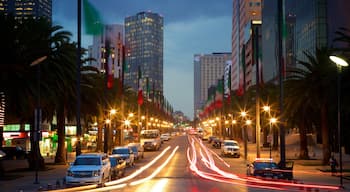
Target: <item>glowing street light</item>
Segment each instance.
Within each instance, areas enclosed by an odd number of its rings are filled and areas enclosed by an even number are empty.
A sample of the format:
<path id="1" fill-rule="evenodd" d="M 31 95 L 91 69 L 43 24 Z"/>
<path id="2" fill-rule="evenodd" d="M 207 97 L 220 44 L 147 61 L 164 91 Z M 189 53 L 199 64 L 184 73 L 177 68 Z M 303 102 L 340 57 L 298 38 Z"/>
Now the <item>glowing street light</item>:
<path id="1" fill-rule="evenodd" d="M 348 62 L 343 59 L 343 58 L 336 56 L 329 56 L 330 60 L 334 62 L 337 66 L 338 69 L 337 74 L 337 118 L 338 134 L 339 156 L 340 182 L 340 186 L 343 187 L 342 164 L 342 159 L 341 140 L 341 129 L 340 122 L 341 124 L 340 117 L 341 119 L 340 110 L 341 112 L 340 107 L 341 107 L 340 102 L 341 88 L 340 90 L 341 84 L 341 73 L 342 67 L 346 67 L 349 66 Z"/>

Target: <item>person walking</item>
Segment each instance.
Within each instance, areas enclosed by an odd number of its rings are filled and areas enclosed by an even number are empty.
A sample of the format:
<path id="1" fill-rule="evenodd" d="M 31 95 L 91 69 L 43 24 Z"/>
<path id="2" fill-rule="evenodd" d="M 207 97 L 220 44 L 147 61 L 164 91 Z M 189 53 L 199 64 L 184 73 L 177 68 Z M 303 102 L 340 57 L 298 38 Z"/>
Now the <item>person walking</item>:
<path id="1" fill-rule="evenodd" d="M 338 165 L 337 161 L 333 155 L 332 155 L 329 162 L 330 164 L 332 176 L 335 176 L 337 171 L 336 168 Z"/>

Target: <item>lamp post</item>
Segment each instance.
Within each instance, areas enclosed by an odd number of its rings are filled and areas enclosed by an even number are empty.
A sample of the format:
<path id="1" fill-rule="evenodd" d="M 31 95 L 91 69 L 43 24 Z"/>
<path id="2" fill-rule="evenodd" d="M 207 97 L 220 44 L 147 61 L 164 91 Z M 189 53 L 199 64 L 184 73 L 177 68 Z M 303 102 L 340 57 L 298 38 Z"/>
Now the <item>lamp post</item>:
<path id="1" fill-rule="evenodd" d="M 341 128 L 340 124 L 341 122 L 340 109 L 341 105 L 340 104 L 341 86 L 341 73 L 342 67 L 346 67 L 349 65 L 343 58 L 336 56 L 329 56 L 330 60 L 334 62 L 337 66 L 337 119 L 338 137 L 339 155 L 339 166 L 340 172 L 339 170 L 340 176 L 340 186 L 343 187 L 342 165 L 342 159 L 341 140 Z"/>
<path id="2" fill-rule="evenodd" d="M 47 59 L 47 56 L 43 56 L 39 58 L 38 58 L 31 63 L 30 66 L 37 66 L 37 81 L 38 95 L 37 106 L 34 112 L 35 118 L 34 125 L 33 138 L 34 144 L 35 142 L 34 151 L 33 149 L 36 158 L 35 165 L 35 179 L 34 184 L 39 184 L 38 177 L 38 172 L 39 164 L 38 166 L 40 154 L 40 150 L 38 142 L 39 142 L 39 136 L 41 129 L 41 98 L 40 91 L 41 93 L 40 86 L 40 78 L 41 74 L 40 63 Z"/>
<path id="3" fill-rule="evenodd" d="M 247 159 L 248 148 L 247 144 L 248 140 L 247 128 L 251 125 L 252 121 L 249 119 L 247 119 L 245 123 L 246 125 L 246 129 L 244 129 L 244 149 L 245 147 L 244 153 L 245 153 L 244 155 L 246 161 Z"/>
<path id="4" fill-rule="evenodd" d="M 246 129 L 248 128 L 243 128 L 242 132 L 243 131 L 242 135 L 243 133 L 244 147 L 244 157 L 246 161 L 247 159 L 247 140 L 248 138 L 247 131 Z M 240 112 L 240 115 L 243 119 L 244 121 L 245 119 L 247 115 L 248 114 L 244 111 Z M 251 122 L 247 120 L 245 123 L 248 127 L 248 123 L 250 122 L 251 124 Z"/>
<path id="5" fill-rule="evenodd" d="M 271 118 L 270 119 L 269 123 L 270 127 L 270 131 L 269 131 L 271 135 L 272 131 L 272 124 L 275 124 L 277 121 L 277 119 L 273 117 Z M 272 157 L 271 153 L 272 147 L 272 143 L 271 145 L 272 141 L 272 136 L 269 137 L 271 137 L 269 146 L 270 150 L 270 155 L 269 153 L 270 156 L 270 160 Z"/>

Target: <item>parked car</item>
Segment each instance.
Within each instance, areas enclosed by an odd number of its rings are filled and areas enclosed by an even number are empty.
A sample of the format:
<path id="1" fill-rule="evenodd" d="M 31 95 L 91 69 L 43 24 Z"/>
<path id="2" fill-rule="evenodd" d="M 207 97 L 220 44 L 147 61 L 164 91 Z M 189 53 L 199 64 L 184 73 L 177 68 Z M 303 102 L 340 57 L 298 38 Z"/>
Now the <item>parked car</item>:
<path id="1" fill-rule="evenodd" d="M 165 141 L 169 141 L 170 139 L 170 134 L 168 133 L 163 133 L 163 135 L 162 133 L 160 137 L 162 142 Z"/>
<path id="2" fill-rule="evenodd" d="M 5 159 L 26 159 L 28 156 L 28 152 L 23 149 L 22 147 L 18 146 L 5 146 L 3 147 L 2 148 L 3 152 L 6 154 Z"/>
<path id="3" fill-rule="evenodd" d="M 131 147 L 127 146 L 121 146 L 123 147 L 119 146 L 121 147 L 115 147 L 112 151 L 113 156 L 115 154 L 120 155 L 126 162 L 127 166 L 132 166 L 134 165 L 135 157 L 134 153 Z"/>
<path id="4" fill-rule="evenodd" d="M 125 174 L 126 165 L 126 161 L 119 155 L 110 155 L 109 158 L 111 165 L 111 179 L 117 179 L 123 177 Z"/>
<path id="5" fill-rule="evenodd" d="M 208 143 L 212 143 L 215 138 L 218 138 L 214 136 L 209 136 L 208 141 Z"/>
<path id="6" fill-rule="evenodd" d="M 138 156 L 137 154 L 139 160 L 139 158 L 144 158 L 144 150 L 143 146 L 139 143 L 129 143 L 128 146 L 132 146 L 130 147 L 135 146 L 137 149 Z M 135 152 L 134 148 L 133 151 Z"/>
<path id="7" fill-rule="evenodd" d="M 111 176 L 110 171 L 111 173 L 111 165 L 110 161 L 108 157 L 105 153 L 85 153 L 87 154 L 82 154 L 76 157 L 75 161 L 71 164 L 67 171 L 66 178 L 65 176 L 66 185 L 70 186 L 71 185 L 81 185 L 98 184 L 102 184 L 105 182 L 110 180 Z"/>
<path id="8" fill-rule="evenodd" d="M 215 148 L 220 149 L 221 147 L 222 141 L 218 138 L 214 138 L 212 142 L 212 146 Z"/>
<path id="9" fill-rule="evenodd" d="M 224 140 L 222 146 L 222 155 L 225 156 L 229 156 L 227 155 L 239 158 L 240 156 L 240 148 L 238 142 L 234 140 Z"/>
<path id="10" fill-rule="evenodd" d="M 293 178 L 293 164 L 295 164 L 291 161 L 287 161 L 285 166 L 283 167 L 282 167 L 272 159 L 257 158 L 255 161 L 250 164 L 247 164 L 247 175 L 254 176 L 271 178 L 280 179 L 287 179 L 292 180 Z"/>

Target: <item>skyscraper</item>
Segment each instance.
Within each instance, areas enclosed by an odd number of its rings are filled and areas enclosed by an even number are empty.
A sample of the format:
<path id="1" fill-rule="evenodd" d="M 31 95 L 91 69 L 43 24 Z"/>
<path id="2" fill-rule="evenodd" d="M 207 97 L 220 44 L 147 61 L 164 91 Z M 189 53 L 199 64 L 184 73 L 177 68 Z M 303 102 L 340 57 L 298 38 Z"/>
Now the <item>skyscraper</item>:
<path id="1" fill-rule="evenodd" d="M 239 90 L 243 92 L 245 71 L 244 70 L 244 60 L 242 55 L 244 55 L 244 45 L 245 35 L 248 34 L 245 30 L 249 24 L 251 25 L 252 20 L 261 20 L 261 0 L 233 0 L 232 34 L 232 67 L 231 71 L 232 90 Z"/>
<path id="2" fill-rule="evenodd" d="M 126 64 L 124 76 L 124 85 L 129 86 L 136 91 L 138 88 L 138 72 L 140 68 L 142 79 L 141 79 L 143 90 L 145 90 L 150 86 L 150 95 L 163 95 L 163 17 L 156 13 L 148 12 L 140 12 L 135 15 L 125 18 L 125 42 L 127 55 L 126 56 Z"/>
<path id="3" fill-rule="evenodd" d="M 51 23 L 52 19 L 52 0 L 0 0 L 0 13 L 5 13 L 3 14 L 8 15 L 12 14 L 15 18 L 20 20 L 25 19 L 32 18 L 36 19 L 42 17 L 43 17 L 47 18 Z"/>
<path id="4" fill-rule="evenodd" d="M 198 54 L 194 55 L 194 117 L 198 116 L 205 104 L 208 99 L 208 89 L 212 86 L 216 86 L 219 79 L 223 78 L 225 71 L 225 67 L 227 63 L 231 60 L 231 53 L 213 53 L 211 54 Z"/>

